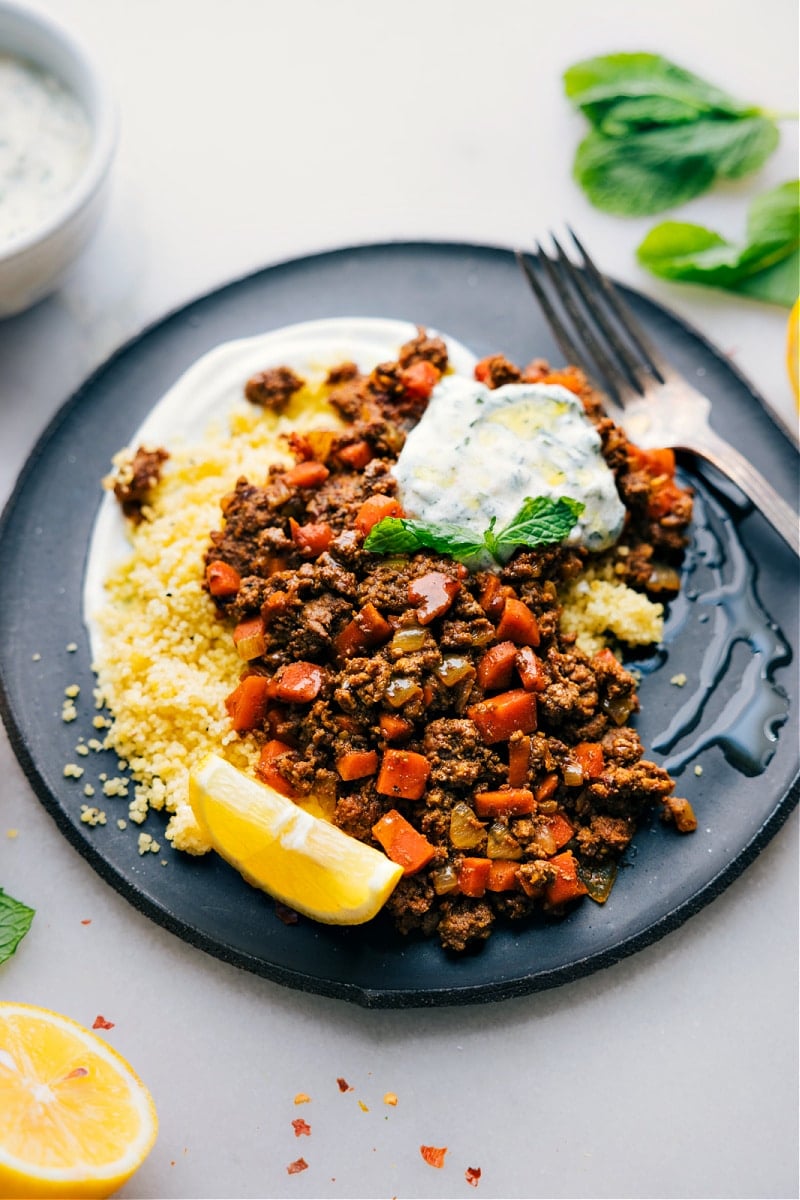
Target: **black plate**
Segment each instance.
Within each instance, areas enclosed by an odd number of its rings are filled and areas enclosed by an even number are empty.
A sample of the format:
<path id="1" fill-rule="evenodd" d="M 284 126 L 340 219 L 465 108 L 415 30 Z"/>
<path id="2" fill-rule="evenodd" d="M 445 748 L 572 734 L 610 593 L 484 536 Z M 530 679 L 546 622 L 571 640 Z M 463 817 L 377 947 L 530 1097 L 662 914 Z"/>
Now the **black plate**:
<path id="1" fill-rule="evenodd" d="M 797 641 L 796 562 L 760 515 L 719 499 L 699 478 L 697 538 L 687 561 L 686 597 L 671 612 L 663 650 L 643 662 L 641 732 L 646 747 L 660 743 L 676 763 L 693 746 L 677 787 L 693 801 L 701 824 L 696 834 L 683 838 L 656 822 L 640 833 L 607 905 L 586 902 L 564 921 L 498 931 L 480 953 L 457 959 L 444 954 L 435 943 L 400 940 L 381 919 L 355 930 L 282 923 L 270 902 L 212 854 L 203 859 L 137 853 L 137 826 L 118 830 L 115 817 L 127 815 L 125 801 L 100 799 L 110 822 L 92 830 L 79 820 L 84 786 L 102 771 L 118 775 L 113 755 L 75 756 L 77 737 L 91 737 L 93 679 L 80 605 L 85 555 L 100 497 L 99 480 L 155 402 L 193 361 L 219 342 L 314 318 L 349 315 L 403 318 L 446 330 L 481 355 L 500 350 L 519 362 L 540 354 L 561 361 L 510 252 L 490 247 L 417 243 L 353 247 L 278 265 L 224 287 L 170 315 L 112 356 L 57 413 L 23 470 L 0 526 L 0 671 L 3 715 L 16 753 L 37 795 L 65 834 L 101 875 L 140 910 L 188 942 L 224 960 L 293 987 L 377 1006 L 437 1005 L 492 1000 L 561 984 L 615 962 L 679 926 L 733 880 L 776 832 L 797 801 L 796 680 L 788 664 Z M 796 471 L 796 452 L 781 430 L 769 420 L 750 387 L 702 337 L 651 301 L 627 290 L 632 308 L 678 367 L 699 381 L 714 403 L 714 423 L 790 498 Z M 78 720 L 65 724 L 60 717 L 65 687 L 79 684 Z M 687 732 L 670 751 L 665 733 L 680 712 Z M 63 778 L 68 760 L 87 768 L 80 782 Z M 707 688 L 695 686 L 700 662 L 708 674 Z M 669 682 L 679 672 L 690 677 L 684 689 Z M 158 817 L 150 817 L 146 828 L 159 836 Z M 771 760 L 762 774 L 752 757 Z M 776 741 L 774 730 L 789 719 Z"/>

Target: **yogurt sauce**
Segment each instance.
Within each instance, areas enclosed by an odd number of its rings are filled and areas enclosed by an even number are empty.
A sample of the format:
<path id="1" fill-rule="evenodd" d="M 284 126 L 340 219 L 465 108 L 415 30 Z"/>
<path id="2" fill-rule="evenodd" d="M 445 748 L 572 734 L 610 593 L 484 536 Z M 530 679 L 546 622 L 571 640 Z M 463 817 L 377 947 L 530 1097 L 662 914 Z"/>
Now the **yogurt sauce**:
<path id="1" fill-rule="evenodd" d="M 614 477 L 601 454 L 601 440 L 577 396 L 558 384 L 508 384 L 492 390 L 472 379 L 448 375 L 436 387 L 424 416 L 408 436 L 393 472 L 398 481 L 401 501 L 408 516 L 432 522 L 450 522 L 469 528 L 480 537 L 495 516 L 498 529 L 512 519 L 527 496 L 569 497 L 585 504 L 585 510 L 566 541 L 597 551 L 612 545 L 621 533 L 625 511 L 617 492 Z"/>
<path id="2" fill-rule="evenodd" d="M 55 77 L 16 57 L 0 53 L 0 248 L 42 224 L 76 180 L 89 156 L 91 137 L 89 120 L 76 98 Z"/>

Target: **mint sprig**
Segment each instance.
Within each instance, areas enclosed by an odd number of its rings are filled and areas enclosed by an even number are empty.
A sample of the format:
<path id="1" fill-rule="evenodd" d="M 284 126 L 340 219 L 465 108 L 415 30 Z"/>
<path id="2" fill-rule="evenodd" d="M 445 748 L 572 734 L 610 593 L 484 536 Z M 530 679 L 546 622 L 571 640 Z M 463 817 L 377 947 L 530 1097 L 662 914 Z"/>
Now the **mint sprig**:
<path id="1" fill-rule="evenodd" d="M 478 538 L 472 529 L 449 522 L 438 523 L 402 518 L 385 518 L 374 526 L 365 540 L 364 549 L 377 554 L 412 553 L 421 549 L 429 549 L 468 564 L 487 554 L 500 563 L 506 561 L 517 546 L 535 547 L 559 543 L 569 534 L 584 510 L 584 504 L 568 497 L 552 498 L 541 496 L 526 497 L 517 513 L 503 528 L 496 532 L 496 517 L 492 519 L 484 534 Z"/>
<path id="2" fill-rule="evenodd" d="M 0 965 L 14 954 L 20 942 L 27 933 L 31 925 L 35 911 L 19 901 L 8 895 L 0 887 Z"/>

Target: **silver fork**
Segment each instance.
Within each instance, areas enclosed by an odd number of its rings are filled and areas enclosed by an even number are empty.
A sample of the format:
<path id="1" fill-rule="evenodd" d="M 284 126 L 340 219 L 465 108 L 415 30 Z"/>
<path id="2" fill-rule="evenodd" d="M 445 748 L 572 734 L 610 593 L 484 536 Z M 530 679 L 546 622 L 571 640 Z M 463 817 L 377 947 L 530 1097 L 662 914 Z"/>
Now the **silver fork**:
<path id="1" fill-rule="evenodd" d="M 569 233 L 580 259 L 577 263 L 563 250 L 556 237 L 551 237 L 555 253 L 547 254 L 538 242 L 535 253 L 517 252 L 517 259 L 568 362 L 578 365 L 605 386 L 608 413 L 642 449 L 669 447 L 690 452 L 707 461 L 736 484 L 796 554 L 800 555 L 800 524 L 797 514 L 741 453 L 717 434 L 709 425 L 710 401 L 665 360 L 652 344 L 611 281 L 602 275 L 571 228 Z"/>

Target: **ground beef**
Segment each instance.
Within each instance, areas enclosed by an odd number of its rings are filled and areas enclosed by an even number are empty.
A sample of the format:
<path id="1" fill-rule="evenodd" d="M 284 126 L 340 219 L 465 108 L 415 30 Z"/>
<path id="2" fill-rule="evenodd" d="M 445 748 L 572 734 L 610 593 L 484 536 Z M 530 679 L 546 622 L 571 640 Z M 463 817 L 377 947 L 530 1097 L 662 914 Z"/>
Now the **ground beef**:
<path id="1" fill-rule="evenodd" d="M 370 845 L 377 845 L 373 828 L 393 809 L 430 842 L 432 858 L 425 867 L 404 876 L 385 907 L 403 935 L 438 936 L 444 949 L 459 953 L 482 944 L 498 921 L 521 920 L 536 912 L 561 913 L 599 870 L 609 879 L 639 824 L 657 804 L 678 830 L 692 826 L 688 802 L 670 799 L 674 784 L 663 769 L 644 759 L 640 739 L 627 722 L 637 709 L 636 681 L 609 649 L 588 658 L 559 629 L 559 587 L 582 570 L 587 552 L 558 546 L 519 550 L 502 569 L 472 573 L 446 556 L 428 550 L 386 558 L 364 550 L 364 513 L 374 504 L 391 506 L 397 490 L 391 469 L 406 433 L 427 405 L 413 368 L 422 361 L 434 367 L 433 378 L 447 369 L 445 343 L 420 329 L 394 362 L 381 364 L 366 377 L 350 362 L 330 370 L 324 388 L 332 408 L 349 423 L 345 434 L 296 434 L 287 439 L 299 469 L 273 466 L 262 483 L 240 479 L 222 502 L 221 527 L 210 535 L 205 563 L 231 566 L 242 580 L 236 592 L 213 596 L 221 616 L 232 622 L 256 622 L 262 651 L 241 666 L 268 679 L 266 701 L 252 731 L 270 752 L 270 779 L 290 795 L 319 794 L 331 799 L 335 825 Z M 691 508 L 691 498 L 640 456 L 602 412 L 584 377 L 574 368 L 556 374 L 540 359 L 521 370 L 498 354 L 479 364 L 478 373 L 493 387 L 521 379 L 558 381 L 578 392 L 597 427 L 629 513 L 627 553 L 609 551 L 615 570 L 645 590 L 662 553 L 678 554 Z M 313 702 L 280 694 L 280 673 L 292 662 L 319 671 Z M 518 644 L 499 635 L 504 610 L 511 600 L 530 615 L 532 632 Z M 421 791 L 381 780 L 384 769 L 399 762 L 425 765 Z M 282 380 L 287 399 L 295 386 L 287 367 L 257 376 L 263 395 Z M 366 757 L 367 771 L 352 778 L 341 764 L 356 753 Z M 421 599 L 434 584 L 439 599 L 430 613 Z"/>
<path id="2" fill-rule="evenodd" d="M 247 381 L 244 392 L 248 401 L 278 413 L 284 411 L 294 394 L 304 386 L 304 380 L 295 374 L 290 367 L 280 366 L 259 372 Z"/>
<path id="3" fill-rule="evenodd" d="M 169 453 L 163 448 L 149 450 L 144 447 L 138 447 L 132 459 L 120 465 L 111 481 L 114 494 L 121 506 L 124 515 L 136 524 L 143 518 L 143 509 L 149 501 L 160 480 L 162 466 L 169 457 Z"/>

